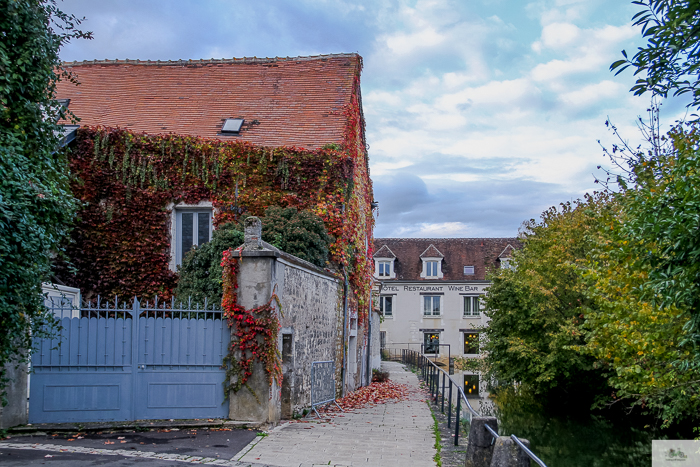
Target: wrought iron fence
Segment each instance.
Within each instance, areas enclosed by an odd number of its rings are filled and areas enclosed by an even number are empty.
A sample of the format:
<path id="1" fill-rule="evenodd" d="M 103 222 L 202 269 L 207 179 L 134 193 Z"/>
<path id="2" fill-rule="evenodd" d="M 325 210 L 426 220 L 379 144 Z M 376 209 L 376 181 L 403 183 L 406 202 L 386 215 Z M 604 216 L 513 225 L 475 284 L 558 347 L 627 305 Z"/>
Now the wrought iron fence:
<path id="1" fill-rule="evenodd" d="M 461 385 L 456 383 L 451 376 L 427 357 L 416 351 L 401 348 L 401 359 L 402 363 L 412 366 L 420 371 L 421 376 L 427 384 L 431 400 L 440 407 L 441 413 L 445 414 L 445 405 L 447 405 L 447 427 L 452 429 L 453 417 L 453 395 L 456 395 L 456 406 L 454 412 L 454 444 L 458 446 L 460 431 L 460 418 L 464 405 L 467 409 L 469 419 L 473 416 L 478 417 L 482 416 L 472 407 Z M 531 459 L 541 467 L 547 467 L 545 463 L 540 459 L 528 448 L 522 442 L 516 435 L 511 434 L 511 438 L 527 455 Z M 486 423 L 484 426 L 495 439 L 499 437 L 498 433 Z"/>

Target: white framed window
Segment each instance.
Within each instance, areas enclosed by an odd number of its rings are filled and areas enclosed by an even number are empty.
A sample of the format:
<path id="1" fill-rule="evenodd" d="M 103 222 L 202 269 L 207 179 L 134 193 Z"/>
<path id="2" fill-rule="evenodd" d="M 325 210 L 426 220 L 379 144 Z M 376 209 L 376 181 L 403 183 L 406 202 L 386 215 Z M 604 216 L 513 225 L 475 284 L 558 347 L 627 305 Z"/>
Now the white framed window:
<path id="1" fill-rule="evenodd" d="M 382 258 L 380 259 L 375 259 L 374 261 L 375 265 L 374 276 L 379 278 L 386 279 L 396 279 L 395 269 L 395 258 Z"/>
<path id="2" fill-rule="evenodd" d="M 382 314 L 386 317 L 393 317 L 393 310 L 394 296 L 389 295 L 385 296 L 380 296 L 379 307 Z"/>
<path id="3" fill-rule="evenodd" d="M 441 313 L 441 295 L 423 295 L 423 314 L 426 316 L 439 316 Z"/>
<path id="4" fill-rule="evenodd" d="M 440 279 L 444 277 L 442 270 L 442 258 L 434 257 L 426 257 L 421 259 L 422 263 L 422 267 L 420 275 L 421 278 Z"/>
<path id="5" fill-rule="evenodd" d="M 200 246 L 210 241 L 212 234 L 212 209 L 175 209 L 175 229 L 176 233 L 174 241 L 176 252 L 176 265 L 180 265 L 185 255 L 195 246 Z"/>
<path id="6" fill-rule="evenodd" d="M 424 344 L 423 353 L 428 354 L 439 354 L 440 346 L 439 348 L 440 340 L 440 336 L 438 332 L 424 332 Z"/>
<path id="7" fill-rule="evenodd" d="M 379 261 L 378 264 L 379 277 L 389 277 L 391 274 L 391 262 L 389 261 Z"/>
<path id="8" fill-rule="evenodd" d="M 480 296 L 463 296 L 463 316 L 468 317 L 480 316 L 481 304 Z"/>
<path id="9" fill-rule="evenodd" d="M 509 258 L 501 258 L 500 261 L 500 267 L 504 269 L 513 269 L 513 265 L 510 262 L 511 259 Z"/>
<path id="10" fill-rule="evenodd" d="M 475 267 L 473 266 L 464 266 L 464 275 L 474 275 L 475 273 Z"/>

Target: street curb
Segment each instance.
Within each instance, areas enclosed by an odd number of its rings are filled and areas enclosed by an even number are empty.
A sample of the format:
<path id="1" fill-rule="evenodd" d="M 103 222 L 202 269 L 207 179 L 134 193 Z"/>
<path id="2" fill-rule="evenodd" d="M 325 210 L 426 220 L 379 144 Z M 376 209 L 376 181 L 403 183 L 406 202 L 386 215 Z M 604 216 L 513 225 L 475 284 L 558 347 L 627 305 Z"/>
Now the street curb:
<path id="1" fill-rule="evenodd" d="M 17 435 L 30 435 L 36 433 L 77 432 L 115 431 L 134 430 L 134 431 L 177 428 L 182 429 L 205 428 L 257 429 L 268 428 L 268 424 L 243 421 L 239 421 L 220 419 L 210 420 L 183 419 L 185 420 L 146 420 L 122 422 L 106 422 L 70 423 L 24 425 L 8 428 L 5 433 Z"/>

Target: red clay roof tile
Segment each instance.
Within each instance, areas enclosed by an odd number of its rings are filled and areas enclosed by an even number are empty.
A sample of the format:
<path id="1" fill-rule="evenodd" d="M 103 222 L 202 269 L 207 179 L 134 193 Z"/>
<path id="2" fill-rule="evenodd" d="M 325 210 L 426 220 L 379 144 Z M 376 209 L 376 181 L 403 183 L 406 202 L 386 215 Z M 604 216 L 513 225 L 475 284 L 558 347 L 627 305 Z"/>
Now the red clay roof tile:
<path id="1" fill-rule="evenodd" d="M 75 75 L 81 85 L 65 81 L 58 83 L 57 98 L 71 100 L 69 109 L 80 119 L 80 125 L 99 125 L 124 128 L 142 133 L 171 133 L 228 140 L 241 140 L 264 146 L 291 146 L 317 148 L 329 143 L 342 143 L 347 121 L 344 112 L 354 93 L 354 77 L 361 71 L 362 59 L 358 54 L 337 54 L 324 56 L 265 59 L 251 58 L 225 60 L 177 61 L 159 62 L 131 60 L 68 62 L 63 66 Z M 220 130 L 225 118 L 244 118 L 245 122 L 239 135 L 221 135 Z"/>

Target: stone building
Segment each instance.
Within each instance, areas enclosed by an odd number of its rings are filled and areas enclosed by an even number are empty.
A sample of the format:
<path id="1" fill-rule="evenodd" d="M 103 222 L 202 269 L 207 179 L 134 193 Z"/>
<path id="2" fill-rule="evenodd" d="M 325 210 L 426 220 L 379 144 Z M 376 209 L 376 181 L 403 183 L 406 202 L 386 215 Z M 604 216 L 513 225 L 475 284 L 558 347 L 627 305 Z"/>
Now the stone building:
<path id="1" fill-rule="evenodd" d="M 453 357 L 480 358 L 479 333 L 489 323 L 482 311 L 481 298 L 488 290 L 487 272 L 491 269 L 507 266 L 513 249 L 519 246 L 517 238 L 435 238 L 431 239 L 393 238 L 374 238 L 374 278 L 380 282 L 379 308 L 383 318 L 381 325 L 381 347 L 389 354 L 405 349 L 419 350 L 447 369 Z M 484 396 L 485 386 L 479 375 L 456 371 L 456 379 L 464 381 L 465 395 L 478 399 Z"/>

